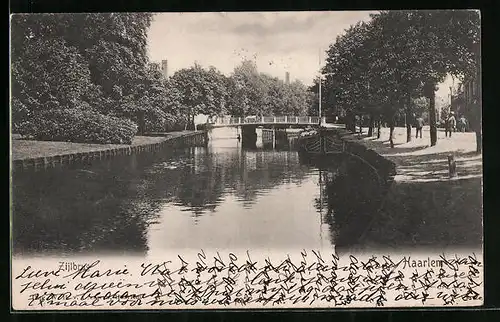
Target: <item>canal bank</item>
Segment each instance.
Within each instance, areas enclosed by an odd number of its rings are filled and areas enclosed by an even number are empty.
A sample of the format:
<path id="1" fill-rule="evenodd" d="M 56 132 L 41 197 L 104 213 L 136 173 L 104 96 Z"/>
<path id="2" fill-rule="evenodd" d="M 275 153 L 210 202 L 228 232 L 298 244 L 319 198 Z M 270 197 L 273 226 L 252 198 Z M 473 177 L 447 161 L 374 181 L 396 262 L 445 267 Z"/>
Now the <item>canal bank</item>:
<path id="1" fill-rule="evenodd" d="M 396 174 L 396 164 L 391 160 L 383 156 L 375 149 L 366 145 L 361 141 L 359 136 L 343 128 L 337 127 L 327 129 L 321 137 L 315 135 L 309 136 L 304 136 L 301 146 L 301 150 L 305 160 L 309 160 L 321 167 L 327 167 L 332 163 L 342 162 L 341 159 L 355 161 L 356 167 L 368 167 L 378 179 L 378 184 L 385 190 L 389 188 Z"/>
<path id="2" fill-rule="evenodd" d="M 131 145 L 117 144 L 92 144 L 64 142 L 25 140 L 13 136 L 11 150 L 12 167 L 16 169 L 23 168 L 41 168 L 52 167 L 57 165 L 74 164 L 82 163 L 94 160 L 102 160 L 124 155 L 130 155 L 139 153 L 160 151 L 165 148 L 173 148 L 182 146 L 203 145 L 206 141 L 206 136 L 204 131 L 184 131 L 180 132 L 156 133 L 146 136 L 136 136 Z"/>
<path id="3" fill-rule="evenodd" d="M 392 183 L 397 172 L 397 168 L 396 163 L 392 160 L 383 156 L 375 149 L 371 146 L 364 144 L 364 142 L 359 140 L 359 137 L 344 129 L 338 129 L 339 136 L 343 143 L 343 151 L 351 156 L 358 158 L 375 171 L 379 177 L 384 189 L 388 189 Z"/>

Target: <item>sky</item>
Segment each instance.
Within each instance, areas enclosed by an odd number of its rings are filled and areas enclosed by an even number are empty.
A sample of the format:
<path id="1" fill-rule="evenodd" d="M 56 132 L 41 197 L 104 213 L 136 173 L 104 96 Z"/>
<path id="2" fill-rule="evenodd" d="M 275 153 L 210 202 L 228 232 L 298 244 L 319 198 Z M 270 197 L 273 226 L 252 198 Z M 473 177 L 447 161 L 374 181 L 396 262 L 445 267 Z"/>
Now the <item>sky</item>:
<path id="1" fill-rule="evenodd" d="M 236 12 L 226 13 L 222 12 L 204 13 L 157 13 L 148 32 L 148 53 L 151 61 L 160 62 L 164 59 L 168 60 L 168 74 L 172 75 L 177 70 L 190 67 L 196 62 L 204 67 L 213 66 L 228 76 L 243 59 L 255 60 L 259 71 L 284 79 L 287 70 L 290 74 L 290 80 L 299 80 L 310 86 L 320 67 L 320 59 L 323 66 L 328 46 L 335 42 L 336 37 L 344 33 L 346 29 L 359 21 L 368 21 L 370 13 L 375 11 L 325 11 L 317 12 L 308 11 L 304 12 Z M 452 78 L 448 78 L 438 89 L 436 103 L 448 97 Z"/>

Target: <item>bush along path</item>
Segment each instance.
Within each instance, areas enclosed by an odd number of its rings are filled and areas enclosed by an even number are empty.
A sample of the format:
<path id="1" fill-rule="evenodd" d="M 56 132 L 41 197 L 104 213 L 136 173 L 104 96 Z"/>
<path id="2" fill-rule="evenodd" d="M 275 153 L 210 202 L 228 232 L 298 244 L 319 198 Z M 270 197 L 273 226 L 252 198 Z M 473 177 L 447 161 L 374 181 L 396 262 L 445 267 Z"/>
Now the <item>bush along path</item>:
<path id="1" fill-rule="evenodd" d="M 17 129 L 19 134 L 28 139 L 47 141 L 72 142 L 79 143 L 120 144 L 132 144 L 133 138 L 137 132 L 137 125 L 130 120 L 96 113 L 79 109 L 69 109 L 67 110 L 56 110 L 44 112 L 42 117 L 35 120 L 27 120 L 19 124 Z"/>

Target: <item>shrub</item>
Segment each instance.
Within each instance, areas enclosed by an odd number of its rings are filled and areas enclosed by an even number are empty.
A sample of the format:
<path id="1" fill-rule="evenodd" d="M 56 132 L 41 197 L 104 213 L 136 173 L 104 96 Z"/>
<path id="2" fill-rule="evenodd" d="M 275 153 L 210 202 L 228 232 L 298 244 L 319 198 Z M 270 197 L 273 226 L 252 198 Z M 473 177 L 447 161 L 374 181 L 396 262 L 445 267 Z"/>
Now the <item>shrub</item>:
<path id="1" fill-rule="evenodd" d="M 184 123 L 182 119 L 170 113 L 156 110 L 151 110 L 145 113 L 145 132 L 161 132 L 180 131 L 184 129 Z"/>
<path id="2" fill-rule="evenodd" d="M 145 113 L 145 132 L 164 132 L 166 129 L 166 119 L 164 113 L 161 113 L 161 111 L 150 110 Z"/>
<path id="3" fill-rule="evenodd" d="M 28 138 L 39 140 L 62 141 L 85 143 L 112 144 L 131 144 L 133 138 L 137 132 L 137 125 L 133 122 L 129 120 L 116 117 L 99 114 L 94 111 L 88 111 L 76 108 L 72 109 L 45 111 L 38 114 L 36 118 L 32 118 L 22 121 L 17 127 L 18 133 Z"/>

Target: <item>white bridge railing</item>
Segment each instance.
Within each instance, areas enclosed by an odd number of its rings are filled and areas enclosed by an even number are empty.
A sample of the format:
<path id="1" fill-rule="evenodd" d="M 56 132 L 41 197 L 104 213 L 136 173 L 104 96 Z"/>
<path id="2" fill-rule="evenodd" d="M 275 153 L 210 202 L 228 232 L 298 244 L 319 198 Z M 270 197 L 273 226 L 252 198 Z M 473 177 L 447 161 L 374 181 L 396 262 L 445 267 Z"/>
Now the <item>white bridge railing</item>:
<path id="1" fill-rule="evenodd" d="M 229 125 L 252 124 L 288 124 L 315 125 L 319 124 L 320 118 L 317 116 L 256 116 L 238 117 L 225 116 L 219 117 L 213 119 L 210 123 L 214 125 Z M 322 117 L 322 122 L 320 123 L 325 123 L 325 117 Z"/>

